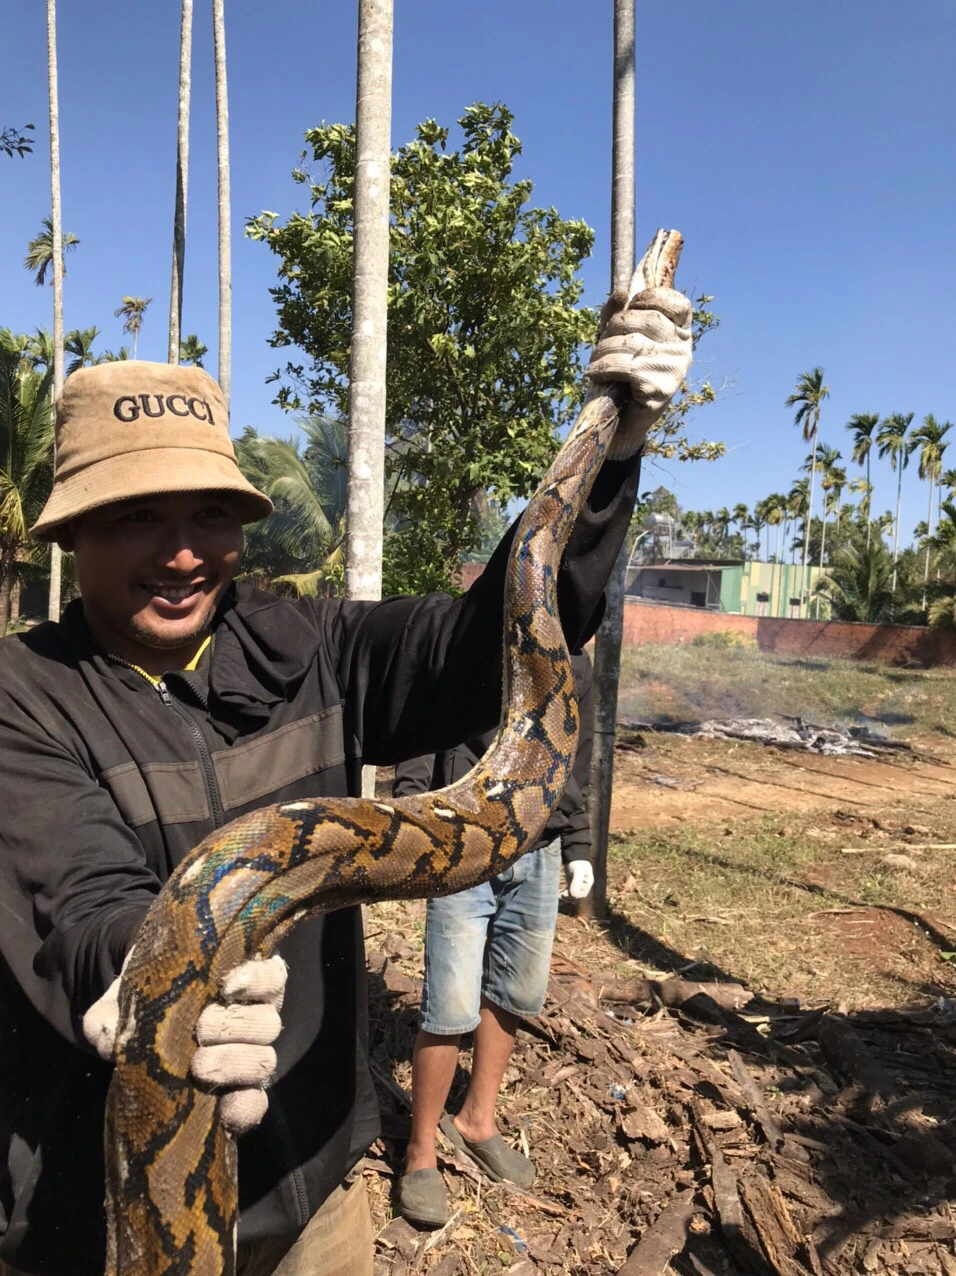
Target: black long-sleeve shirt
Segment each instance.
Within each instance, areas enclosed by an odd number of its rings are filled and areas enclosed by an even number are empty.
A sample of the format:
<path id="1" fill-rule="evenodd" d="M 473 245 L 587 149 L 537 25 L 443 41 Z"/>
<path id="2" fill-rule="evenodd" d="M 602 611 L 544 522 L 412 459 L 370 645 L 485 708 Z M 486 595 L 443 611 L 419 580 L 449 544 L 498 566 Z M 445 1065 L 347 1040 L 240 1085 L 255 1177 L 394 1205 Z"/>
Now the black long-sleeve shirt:
<path id="1" fill-rule="evenodd" d="M 110 1068 L 90 1053 L 81 1036 L 80 1018 L 116 976 L 148 907 L 174 868 L 199 841 L 224 822 L 269 803 L 359 793 L 362 762 L 387 765 L 490 729 L 499 715 L 503 583 L 511 532 L 466 596 L 395 597 L 378 603 L 281 599 L 241 585 L 229 591 L 216 617 L 211 655 L 198 671 L 168 674 L 165 697 L 137 673 L 98 650 L 87 631 L 80 601 L 69 606 L 63 620 L 0 642 L 0 1086 L 0 1259 L 24 1272 L 99 1276 L 104 1262 L 102 1126 Z M 302 923 L 279 947 L 290 969 L 269 1112 L 260 1126 L 240 1140 L 240 1240 L 295 1234 L 377 1136 L 377 1111 L 365 1055 L 364 959 L 358 910 L 348 909 Z M 628 525 L 640 471 L 637 459 L 606 463 L 575 527 L 558 576 L 559 608 L 570 647 L 583 643 L 599 623 L 603 589 Z"/>

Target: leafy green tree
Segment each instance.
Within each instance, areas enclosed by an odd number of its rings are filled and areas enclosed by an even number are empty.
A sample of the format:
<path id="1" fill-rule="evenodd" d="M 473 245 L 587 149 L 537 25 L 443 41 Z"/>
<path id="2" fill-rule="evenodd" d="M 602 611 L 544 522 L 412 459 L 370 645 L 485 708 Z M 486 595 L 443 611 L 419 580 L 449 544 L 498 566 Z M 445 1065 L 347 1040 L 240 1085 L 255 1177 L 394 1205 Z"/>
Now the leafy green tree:
<path id="1" fill-rule="evenodd" d="M 853 436 L 852 460 L 859 465 L 865 465 L 867 490 L 865 502 L 861 502 L 861 508 L 865 503 L 865 516 L 867 528 L 867 546 L 870 541 L 870 510 L 872 495 L 872 487 L 870 471 L 871 453 L 874 435 L 880 420 L 878 413 L 858 413 L 853 415 L 845 427 Z"/>
<path id="2" fill-rule="evenodd" d="M 582 306 L 579 268 L 592 249 L 593 233 L 586 224 L 531 205 L 532 183 L 512 176 L 521 149 L 506 106 L 476 104 L 464 111 L 461 146 L 451 149 L 449 130 L 428 119 L 392 157 L 386 432 L 390 518 L 385 537 L 384 589 L 418 591 L 451 586 L 461 558 L 480 543 L 480 504 L 486 495 L 503 505 L 529 494 L 554 453 L 555 433 L 571 421 L 583 394 L 583 347 L 595 337 L 596 313 Z M 347 409 L 353 243 L 352 200 L 355 177 L 355 128 L 334 123 L 307 132 L 313 162 L 324 166 L 321 179 L 300 166 L 292 176 L 309 189 L 311 212 L 292 214 L 283 225 L 276 213 L 264 212 L 247 223 L 247 235 L 268 245 L 279 259 L 279 283 L 271 290 L 279 315 L 272 346 L 301 348 L 307 357 L 276 371 L 277 403 L 288 409 L 344 418 Z M 656 445 L 682 456 L 696 448 L 681 425 L 695 402 L 714 391 L 688 387 Z M 717 323 L 700 303 L 698 329 Z"/>
<path id="3" fill-rule="evenodd" d="M 801 592 L 805 594 L 806 590 L 810 524 L 812 513 L 815 475 L 816 471 L 816 454 L 821 405 L 829 395 L 829 387 L 823 384 L 824 370 L 818 366 L 799 375 L 794 392 L 785 400 L 785 406 L 796 406 L 797 410 L 794 416 L 794 424 L 802 429 L 804 440 L 812 443 L 807 513 L 804 520 L 805 529 L 802 568 Z"/>
<path id="4" fill-rule="evenodd" d="M 10 617 L 12 589 L 37 552 L 28 539 L 28 530 L 39 514 L 51 489 L 53 466 L 52 368 L 42 374 L 33 368 L 21 342 L 7 340 L 8 334 L 0 334 L 0 637 L 6 632 Z"/>
<path id="5" fill-rule="evenodd" d="M 899 525 L 902 473 L 908 464 L 910 452 L 907 440 L 907 435 L 914 413 L 905 414 L 893 414 L 882 421 L 877 432 L 877 442 L 880 458 L 889 457 L 891 469 L 897 472 L 898 481 L 895 519 L 894 524 L 894 539 L 893 560 L 894 564 L 893 587 L 896 588 L 898 574 L 896 565 L 899 558 Z"/>
<path id="6" fill-rule="evenodd" d="M 47 272 L 52 272 L 50 281 L 52 284 L 53 242 L 53 227 L 52 218 L 48 216 L 42 219 L 43 230 L 28 243 L 27 254 L 24 260 L 25 268 L 34 273 L 36 286 L 41 286 L 46 282 Z M 62 232 L 62 246 L 64 260 L 67 251 L 72 251 L 81 242 L 72 232 Z M 66 275 L 65 261 L 62 275 Z"/>
<path id="7" fill-rule="evenodd" d="M 836 619 L 873 623 L 891 622 L 894 617 L 895 588 L 893 583 L 894 565 L 881 538 L 875 538 L 868 546 L 843 548 L 835 555 L 825 574 L 816 582 L 815 593 L 831 603 Z"/>
<path id="8" fill-rule="evenodd" d="M 136 296 L 123 296 L 121 305 L 114 311 L 114 316 L 124 318 L 123 331 L 131 335 L 133 339 L 133 360 L 137 358 L 138 337 L 142 327 L 146 310 L 153 299 Z"/>
<path id="9" fill-rule="evenodd" d="M 197 334 L 189 334 L 180 342 L 180 364 L 191 364 L 198 367 L 204 367 L 203 359 L 208 352 L 208 347 L 202 343 Z"/>

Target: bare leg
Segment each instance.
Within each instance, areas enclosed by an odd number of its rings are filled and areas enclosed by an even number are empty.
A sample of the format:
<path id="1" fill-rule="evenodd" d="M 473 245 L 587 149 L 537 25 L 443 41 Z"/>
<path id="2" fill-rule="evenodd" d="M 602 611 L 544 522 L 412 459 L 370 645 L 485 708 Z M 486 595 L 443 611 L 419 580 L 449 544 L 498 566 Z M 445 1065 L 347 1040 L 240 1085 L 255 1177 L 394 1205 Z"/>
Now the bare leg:
<path id="1" fill-rule="evenodd" d="M 407 1148 L 405 1173 L 437 1168 L 436 1147 L 437 1126 L 442 1116 L 454 1076 L 458 1058 L 459 1036 L 442 1036 L 419 1030 L 414 1046 L 412 1080 L 412 1131 Z"/>
<path id="2" fill-rule="evenodd" d="M 454 1123 L 463 1136 L 473 1142 L 492 1138 L 497 1132 L 495 1112 L 499 1092 L 514 1046 L 518 1022 L 516 1016 L 482 997 L 479 1025 L 475 1031 L 472 1074 L 467 1095 Z"/>

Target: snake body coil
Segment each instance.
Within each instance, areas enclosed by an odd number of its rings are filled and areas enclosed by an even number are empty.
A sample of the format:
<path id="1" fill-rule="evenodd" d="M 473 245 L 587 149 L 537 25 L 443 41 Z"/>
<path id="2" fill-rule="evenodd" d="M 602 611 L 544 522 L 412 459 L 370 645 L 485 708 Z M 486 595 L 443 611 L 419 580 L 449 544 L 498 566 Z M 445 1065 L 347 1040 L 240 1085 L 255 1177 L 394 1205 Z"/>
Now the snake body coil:
<path id="1" fill-rule="evenodd" d="M 576 749 L 578 713 L 571 668 L 558 614 L 557 579 L 561 555 L 616 429 L 622 392 L 615 389 L 592 393 L 519 524 L 508 563 L 504 613 L 504 716 L 495 742 L 471 773 L 447 789 L 386 802 L 361 799 L 320 799 L 267 807 L 233 822 L 206 838 L 177 868 L 147 915 L 122 981 L 115 1071 L 109 1091 L 106 1121 L 108 1276 L 233 1276 L 237 1214 L 237 1151 L 217 1117 L 217 1098 L 196 1088 L 189 1075 L 196 1021 L 231 968 L 256 955 L 268 955 L 287 931 L 305 917 L 365 901 L 447 895 L 497 875 L 535 844 L 566 784 Z M 671 244 L 670 278 L 680 245 Z"/>

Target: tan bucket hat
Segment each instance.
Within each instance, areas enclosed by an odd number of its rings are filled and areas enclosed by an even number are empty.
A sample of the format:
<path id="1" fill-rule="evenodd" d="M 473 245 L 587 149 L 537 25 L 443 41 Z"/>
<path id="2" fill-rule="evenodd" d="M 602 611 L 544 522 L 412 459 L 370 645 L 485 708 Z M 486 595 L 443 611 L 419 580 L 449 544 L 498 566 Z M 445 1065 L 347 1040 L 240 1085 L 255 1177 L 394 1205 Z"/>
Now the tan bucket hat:
<path id="1" fill-rule="evenodd" d="M 204 490 L 228 491 L 242 497 L 238 508 L 243 522 L 257 521 L 272 512 L 272 502 L 249 483 L 240 472 L 228 429 L 228 414 L 219 385 L 202 369 L 141 361 L 119 361 L 78 370 L 68 377 L 56 404 L 57 463 L 52 492 L 30 535 L 38 541 L 55 540 L 61 524 L 101 506 L 135 497 Z"/>

